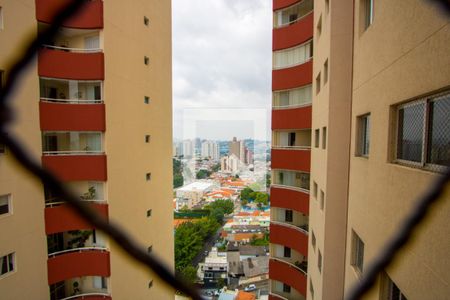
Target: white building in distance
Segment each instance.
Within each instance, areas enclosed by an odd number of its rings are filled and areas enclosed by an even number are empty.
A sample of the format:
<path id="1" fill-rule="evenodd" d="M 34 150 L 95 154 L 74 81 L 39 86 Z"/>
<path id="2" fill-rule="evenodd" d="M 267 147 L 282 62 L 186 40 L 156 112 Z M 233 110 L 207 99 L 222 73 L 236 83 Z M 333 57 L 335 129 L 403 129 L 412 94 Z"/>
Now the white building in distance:
<path id="1" fill-rule="evenodd" d="M 209 158 L 213 160 L 217 161 L 220 159 L 219 146 L 217 142 L 211 141 L 204 141 L 201 145 L 201 157 L 204 158 Z"/>

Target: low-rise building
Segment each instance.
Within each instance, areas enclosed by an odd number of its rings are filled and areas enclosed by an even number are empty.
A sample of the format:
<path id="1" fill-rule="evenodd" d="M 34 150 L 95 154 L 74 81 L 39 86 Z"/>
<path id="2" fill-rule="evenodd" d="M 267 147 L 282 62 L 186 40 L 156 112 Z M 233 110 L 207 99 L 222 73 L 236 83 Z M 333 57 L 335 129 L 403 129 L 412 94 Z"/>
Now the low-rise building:
<path id="1" fill-rule="evenodd" d="M 176 189 L 176 196 L 177 200 L 176 209 L 179 210 L 185 206 L 190 209 L 201 201 L 205 194 L 212 191 L 216 187 L 215 183 L 211 182 L 202 182 L 198 181 L 184 186 Z"/>

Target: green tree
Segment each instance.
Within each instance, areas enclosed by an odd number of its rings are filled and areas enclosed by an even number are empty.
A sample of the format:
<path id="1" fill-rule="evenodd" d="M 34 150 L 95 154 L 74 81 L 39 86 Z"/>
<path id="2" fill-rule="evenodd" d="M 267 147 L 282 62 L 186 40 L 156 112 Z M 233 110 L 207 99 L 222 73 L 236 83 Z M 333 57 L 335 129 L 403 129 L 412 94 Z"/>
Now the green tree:
<path id="1" fill-rule="evenodd" d="M 205 170 L 206 169 L 203 169 L 199 170 L 196 174 L 196 178 L 199 179 L 205 179 L 207 178 L 212 174 L 211 171 Z"/>
<path id="2" fill-rule="evenodd" d="M 182 168 L 182 163 L 181 161 L 174 158 L 173 161 L 173 188 L 177 188 L 184 185 L 184 181 L 182 173 L 183 169 Z"/>
<path id="3" fill-rule="evenodd" d="M 228 199 L 217 199 L 217 200 L 211 203 L 207 206 L 205 207 L 208 209 L 222 208 L 225 214 L 229 214 L 233 213 L 234 209 L 234 202 Z"/>
<path id="4" fill-rule="evenodd" d="M 219 171 L 221 167 L 220 163 L 215 164 L 212 168 L 211 167 L 212 172 L 217 172 Z"/>
<path id="5" fill-rule="evenodd" d="M 268 194 L 260 192 L 258 192 L 255 199 L 255 202 L 258 204 L 264 205 L 264 206 L 268 205 Z"/>
<path id="6" fill-rule="evenodd" d="M 187 266 L 181 270 L 181 275 L 183 278 L 185 280 L 189 282 L 194 283 L 197 281 L 197 269 L 191 265 L 189 265 Z"/>
<path id="7" fill-rule="evenodd" d="M 250 198 L 250 194 L 254 192 L 251 188 L 247 187 L 245 188 L 241 191 L 240 196 L 241 200 L 247 200 L 247 202 Z"/>
<path id="8" fill-rule="evenodd" d="M 222 208 L 218 207 L 217 208 L 213 208 L 210 212 L 210 218 L 214 219 L 215 220 L 219 223 L 221 223 L 223 222 L 224 214 L 224 210 Z"/>

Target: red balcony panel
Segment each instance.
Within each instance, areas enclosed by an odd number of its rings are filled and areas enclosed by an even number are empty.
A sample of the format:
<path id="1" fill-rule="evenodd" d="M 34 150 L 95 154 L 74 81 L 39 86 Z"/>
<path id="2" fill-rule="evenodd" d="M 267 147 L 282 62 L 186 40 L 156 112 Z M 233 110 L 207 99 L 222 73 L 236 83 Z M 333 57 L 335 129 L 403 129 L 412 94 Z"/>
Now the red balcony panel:
<path id="1" fill-rule="evenodd" d="M 307 257 L 308 253 L 308 235 L 299 229 L 295 229 L 290 227 L 271 223 L 270 226 L 270 242 L 275 244 L 284 245 L 295 250 L 300 253 Z"/>
<path id="2" fill-rule="evenodd" d="M 38 62 L 38 75 L 44 77 L 79 80 L 104 80 L 104 53 L 78 53 L 58 50 L 46 49 L 42 49 L 39 51 Z"/>
<path id="3" fill-rule="evenodd" d="M 273 9 L 274 11 L 277 10 L 290 6 L 296 3 L 300 2 L 300 0 L 273 0 Z"/>
<path id="4" fill-rule="evenodd" d="M 309 194 L 299 191 L 284 188 L 272 187 L 270 192 L 271 206 L 276 207 L 294 210 L 298 212 L 302 213 L 309 216 Z"/>
<path id="5" fill-rule="evenodd" d="M 107 176 L 106 155 L 51 155 L 47 156 L 42 156 L 42 164 L 51 171 L 63 181 L 82 181 L 86 180 L 107 181 Z"/>
<path id="6" fill-rule="evenodd" d="M 84 251 L 82 252 L 71 252 L 53 257 L 48 259 L 48 281 L 49 285 L 69 279 L 85 276 L 95 276 L 110 277 L 110 256 L 108 251 Z"/>
<path id="7" fill-rule="evenodd" d="M 303 107 L 288 109 L 276 109 L 272 110 L 272 130 L 285 129 L 311 129 L 312 123 L 312 106 L 311 105 Z"/>
<path id="8" fill-rule="evenodd" d="M 269 279 L 276 280 L 285 283 L 297 290 L 301 294 L 306 296 L 307 279 L 305 274 L 293 267 L 288 264 L 281 262 L 277 260 L 270 259 L 269 264 Z"/>
<path id="9" fill-rule="evenodd" d="M 103 1 L 99 0 L 92 0 L 90 1 L 86 1 L 86 3 L 75 16 L 72 17 L 63 24 L 64 28 L 65 27 L 84 29 L 98 29 L 103 28 Z M 36 0 L 36 17 L 39 22 L 50 23 L 54 17 L 57 12 L 71 1 L 65 0 Z"/>
<path id="10" fill-rule="evenodd" d="M 59 131 L 67 130 L 68 131 L 105 131 L 105 104 L 70 104 L 58 103 L 40 102 L 39 106 L 40 110 L 40 124 L 41 130 L 46 131 L 52 130 Z"/>
<path id="11" fill-rule="evenodd" d="M 311 152 L 310 150 L 284 149 L 272 149 L 271 154 L 271 169 L 281 169 L 294 170 L 306 172 L 310 172 L 310 164 Z"/>
<path id="12" fill-rule="evenodd" d="M 296 46 L 301 44 L 313 38 L 313 18 L 314 14 L 311 12 L 295 23 L 290 25 L 279 28 L 273 28 L 273 51 L 284 49 Z"/>
<path id="13" fill-rule="evenodd" d="M 307 62 L 293 67 L 288 68 L 273 70 L 272 73 L 272 91 L 291 89 L 304 86 L 312 83 L 312 59 Z"/>
<path id="14" fill-rule="evenodd" d="M 45 208 L 45 229 L 47 235 L 62 232 L 73 230 L 84 230 L 91 229 L 94 227 L 82 218 L 70 207 L 66 203 L 58 206 L 50 207 Z M 91 207 L 97 211 L 98 213 L 108 219 L 108 204 L 91 204 Z"/>

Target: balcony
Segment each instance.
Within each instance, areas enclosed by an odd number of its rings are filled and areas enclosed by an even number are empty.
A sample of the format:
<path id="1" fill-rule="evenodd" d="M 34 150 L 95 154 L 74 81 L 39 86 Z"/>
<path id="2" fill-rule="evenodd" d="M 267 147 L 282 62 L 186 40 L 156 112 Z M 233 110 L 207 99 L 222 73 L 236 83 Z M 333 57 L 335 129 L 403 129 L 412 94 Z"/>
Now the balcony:
<path id="1" fill-rule="evenodd" d="M 312 106 L 308 106 L 304 107 L 294 108 L 292 109 L 272 110 L 272 130 L 283 130 L 306 129 L 311 129 L 312 123 Z"/>
<path id="2" fill-rule="evenodd" d="M 86 230 L 93 229 L 93 226 L 87 222 L 80 216 L 70 207 L 66 204 L 61 204 L 53 206 L 47 206 L 45 209 L 45 230 L 47 235 L 64 232 L 75 230 Z M 108 218 L 108 204 L 90 203 L 91 207 L 97 211 L 101 215 L 105 218 Z"/>
<path id="3" fill-rule="evenodd" d="M 278 91 L 273 92 L 273 97 L 272 106 L 274 110 L 283 109 L 290 109 L 308 106 L 312 105 L 312 85 L 308 85 L 303 87 L 288 90 Z"/>
<path id="4" fill-rule="evenodd" d="M 291 225 L 296 227 L 300 230 L 307 234 L 308 232 L 309 217 L 303 213 L 283 208 L 273 207 L 271 211 L 271 222 L 278 224 L 279 223 L 285 223 L 282 225 Z"/>
<path id="5" fill-rule="evenodd" d="M 98 29 L 103 28 L 103 1 L 99 0 L 92 0 L 86 2 L 86 3 L 79 13 L 65 22 L 63 25 L 69 28 L 92 29 Z M 36 0 L 36 17 L 39 22 L 50 23 L 58 11 L 70 1 L 64 0 Z"/>
<path id="6" fill-rule="evenodd" d="M 308 250 L 308 232 L 305 230 L 296 226 L 285 223 L 278 222 L 272 221 L 270 227 L 270 243 L 276 244 L 283 245 L 295 250 L 303 255 L 307 258 Z"/>
<path id="7" fill-rule="evenodd" d="M 63 180 L 68 181 L 83 181 L 87 180 L 98 181 L 106 181 L 107 174 L 106 171 L 106 156 L 104 155 L 102 143 L 103 136 L 101 132 L 79 132 L 72 131 L 68 132 L 43 132 L 43 153 L 42 162 L 44 166 L 48 168 Z"/>
<path id="8" fill-rule="evenodd" d="M 310 184 L 310 173 L 291 171 L 293 170 L 284 170 L 272 169 L 273 174 L 272 179 L 272 185 L 278 187 L 283 187 L 302 191 L 309 192 Z"/>
<path id="9" fill-rule="evenodd" d="M 310 149 L 293 148 L 289 149 L 272 149 L 271 154 L 271 167 L 274 169 L 287 169 L 287 168 L 299 171 L 310 172 L 310 167 L 311 153 Z"/>
<path id="10" fill-rule="evenodd" d="M 104 182 L 88 181 L 79 181 L 75 182 L 69 182 L 65 184 L 76 194 L 78 194 L 81 200 L 94 204 L 107 204 L 106 197 L 104 193 Z M 46 207 L 54 207 L 65 203 L 64 199 L 50 189 L 44 185 L 44 191 Z"/>
<path id="11" fill-rule="evenodd" d="M 306 274 L 300 269 L 294 265 L 277 259 L 272 257 L 269 262 L 269 277 L 271 280 L 271 292 L 276 296 L 281 296 L 282 298 L 303 300 L 306 296 L 307 278 Z M 291 287 L 289 292 L 284 290 L 283 283 Z"/>
<path id="12" fill-rule="evenodd" d="M 304 86 L 307 85 L 312 84 L 312 57 L 311 59 L 301 64 L 281 69 L 274 69 L 272 72 L 272 91 L 281 90 L 286 90 Z"/>
<path id="13" fill-rule="evenodd" d="M 309 194 L 304 192 L 281 187 L 271 186 L 271 207 L 276 207 L 288 209 L 297 211 L 309 216 Z"/>
<path id="14" fill-rule="evenodd" d="M 89 229 L 90 230 L 78 230 L 63 232 L 54 233 L 47 236 L 48 257 L 51 258 L 61 255 L 73 252 L 98 251 L 108 251 L 107 247 L 106 238 L 103 233 L 98 231 Z"/>
<path id="15" fill-rule="evenodd" d="M 44 102 L 66 104 L 99 104 L 103 103 L 103 88 L 102 81 L 93 81 L 71 80 L 65 80 L 49 78 L 44 78 L 40 78 L 40 99 Z"/>
<path id="16" fill-rule="evenodd" d="M 305 42 L 313 37 L 313 0 L 304 0 L 285 9 L 279 10 L 274 12 L 273 48 L 274 51 L 289 48 L 301 44 Z"/>

